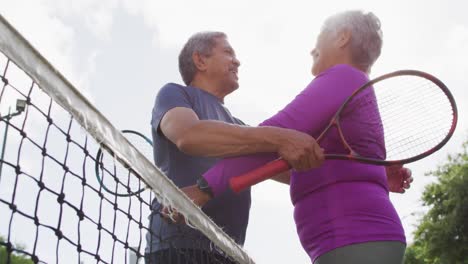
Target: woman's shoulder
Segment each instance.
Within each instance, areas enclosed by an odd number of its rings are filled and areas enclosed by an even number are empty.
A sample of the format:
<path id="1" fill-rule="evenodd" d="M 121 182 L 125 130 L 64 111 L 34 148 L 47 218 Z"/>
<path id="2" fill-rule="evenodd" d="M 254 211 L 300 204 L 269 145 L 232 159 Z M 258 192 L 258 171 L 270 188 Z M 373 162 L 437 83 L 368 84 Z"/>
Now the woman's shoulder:
<path id="1" fill-rule="evenodd" d="M 333 66 L 322 72 L 319 76 L 322 75 L 349 75 L 353 76 L 366 77 L 367 79 L 367 74 L 360 70 L 350 65 L 346 64 L 338 64 Z"/>
<path id="2" fill-rule="evenodd" d="M 339 64 L 329 68 L 318 75 L 316 79 L 326 83 L 330 82 L 334 84 L 345 84 L 350 85 L 363 84 L 369 81 L 367 74 L 360 70 L 350 65 L 346 64 Z"/>
<path id="3" fill-rule="evenodd" d="M 339 92 L 343 94 L 349 94 L 353 92 L 356 88 L 360 87 L 369 81 L 367 74 L 357 69 L 352 66 L 345 64 L 340 64 L 331 67 L 316 76 L 305 90 L 325 89 L 329 92 L 333 91 L 335 92 Z"/>

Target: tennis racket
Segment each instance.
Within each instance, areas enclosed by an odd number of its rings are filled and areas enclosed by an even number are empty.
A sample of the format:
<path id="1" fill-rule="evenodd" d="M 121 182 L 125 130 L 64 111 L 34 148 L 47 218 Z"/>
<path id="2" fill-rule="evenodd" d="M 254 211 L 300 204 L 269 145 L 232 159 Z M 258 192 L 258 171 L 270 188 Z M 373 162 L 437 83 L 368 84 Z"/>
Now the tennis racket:
<path id="1" fill-rule="evenodd" d="M 146 185 L 130 168 L 130 167 L 117 158 L 109 151 L 105 151 L 101 148 L 98 149 L 95 160 L 95 173 L 98 181 L 103 190 L 113 195 L 121 197 L 127 197 L 139 194 L 146 190 Z M 141 133 L 133 130 L 123 130 L 121 131 L 130 143 L 139 151 L 150 160 L 152 160 L 153 154 L 153 144 L 151 140 Z"/>
<path id="2" fill-rule="evenodd" d="M 330 153 L 325 149 L 325 159 L 349 160 L 371 164 L 388 166 L 387 165 L 405 164 L 419 160 L 432 154 L 441 148 L 449 141 L 455 130 L 458 116 L 456 104 L 454 98 L 447 87 L 438 79 L 431 75 L 420 71 L 410 70 L 401 70 L 381 76 L 368 82 L 356 90 L 352 95 L 348 97 L 337 111 L 329 123 L 317 139 L 318 144 L 333 129 L 333 133 L 337 132 L 347 153 Z M 353 149 L 353 142 L 347 140 L 349 136 L 340 124 L 340 118 L 353 113 L 358 108 L 366 108 L 359 110 L 371 113 L 376 112 L 377 114 L 365 116 L 367 122 L 378 122 L 381 126 L 381 136 L 385 146 L 384 157 L 377 157 L 371 153 L 359 153 Z M 240 192 L 246 188 L 290 169 L 290 165 L 284 159 L 279 159 L 239 176 L 234 177 L 230 179 L 230 188 L 236 192 Z"/>

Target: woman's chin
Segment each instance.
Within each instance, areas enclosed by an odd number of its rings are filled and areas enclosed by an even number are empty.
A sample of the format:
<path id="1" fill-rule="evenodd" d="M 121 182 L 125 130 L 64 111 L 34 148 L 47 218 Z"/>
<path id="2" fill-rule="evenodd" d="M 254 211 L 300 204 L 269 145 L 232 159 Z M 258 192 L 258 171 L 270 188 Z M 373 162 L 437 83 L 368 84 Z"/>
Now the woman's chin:
<path id="1" fill-rule="evenodd" d="M 316 67 L 312 67 L 311 72 L 313 76 L 317 76 L 319 72 L 317 68 Z"/>

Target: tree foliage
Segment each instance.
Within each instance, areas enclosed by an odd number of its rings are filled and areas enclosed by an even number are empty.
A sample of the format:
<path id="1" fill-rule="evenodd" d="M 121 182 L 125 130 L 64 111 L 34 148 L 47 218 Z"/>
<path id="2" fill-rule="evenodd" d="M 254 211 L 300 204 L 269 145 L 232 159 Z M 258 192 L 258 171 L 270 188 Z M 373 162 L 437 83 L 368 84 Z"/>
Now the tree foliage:
<path id="1" fill-rule="evenodd" d="M 8 263 L 15 264 L 33 264 L 33 262 L 28 256 L 21 254 L 13 252 L 9 254 L 5 245 L 4 244 L 0 244 L 0 264 L 4 264 Z M 14 245 L 13 247 L 17 249 L 22 249 L 22 247 L 18 245 Z M 5 242 L 4 238 L 0 236 L 0 242 Z"/>
<path id="2" fill-rule="evenodd" d="M 436 170 L 427 174 L 437 178 L 436 182 L 426 186 L 422 199 L 424 205 L 429 206 L 429 210 L 422 218 L 415 232 L 414 243 L 408 247 L 406 254 L 406 259 L 405 263 L 410 264 L 422 263 L 435 264 L 464 264 L 468 263 L 468 156 L 467 151 L 468 141 L 463 146 L 463 151 L 455 156 L 449 156 L 447 162 Z"/>

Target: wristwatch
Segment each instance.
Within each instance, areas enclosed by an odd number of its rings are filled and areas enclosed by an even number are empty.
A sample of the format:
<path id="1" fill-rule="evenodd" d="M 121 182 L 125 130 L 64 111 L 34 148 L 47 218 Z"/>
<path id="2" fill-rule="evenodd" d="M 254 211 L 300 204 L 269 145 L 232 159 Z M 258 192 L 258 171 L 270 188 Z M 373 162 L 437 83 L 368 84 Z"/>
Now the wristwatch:
<path id="1" fill-rule="evenodd" d="M 199 179 L 198 177 L 196 184 L 199 189 L 203 192 L 207 194 L 212 198 L 213 196 L 213 192 L 211 188 L 205 178 L 201 177 Z"/>

